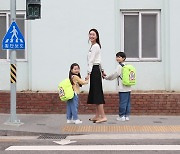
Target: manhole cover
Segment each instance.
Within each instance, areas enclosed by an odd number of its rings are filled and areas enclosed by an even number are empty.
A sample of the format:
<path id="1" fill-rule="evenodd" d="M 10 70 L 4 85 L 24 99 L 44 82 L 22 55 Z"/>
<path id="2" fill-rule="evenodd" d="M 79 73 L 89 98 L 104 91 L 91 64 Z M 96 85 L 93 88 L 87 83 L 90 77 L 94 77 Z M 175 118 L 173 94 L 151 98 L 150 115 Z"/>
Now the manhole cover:
<path id="1" fill-rule="evenodd" d="M 36 139 L 64 139 L 68 136 L 65 135 L 41 135 Z"/>

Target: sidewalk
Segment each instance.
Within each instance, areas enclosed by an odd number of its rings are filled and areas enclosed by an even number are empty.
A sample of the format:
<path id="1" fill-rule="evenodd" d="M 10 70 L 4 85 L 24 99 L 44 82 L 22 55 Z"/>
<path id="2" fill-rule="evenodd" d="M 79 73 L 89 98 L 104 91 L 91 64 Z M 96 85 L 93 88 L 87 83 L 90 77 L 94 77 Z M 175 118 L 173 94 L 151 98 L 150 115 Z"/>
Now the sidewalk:
<path id="1" fill-rule="evenodd" d="M 0 114 L 0 136 L 7 135 L 8 132 L 14 132 L 12 131 L 19 132 L 23 132 L 40 134 L 44 133 L 53 134 L 64 134 L 68 135 L 77 134 L 109 134 L 152 134 L 176 134 L 180 135 L 180 116 L 136 116 L 132 115 L 130 118 L 130 121 L 121 122 L 116 120 L 117 116 L 113 115 L 107 115 L 108 121 L 100 124 L 96 124 L 88 120 L 94 115 L 79 115 L 79 117 L 83 122 L 83 124 L 76 125 L 74 124 L 66 124 L 66 114 L 38 114 L 34 115 L 30 114 L 21 114 L 17 115 L 18 119 L 24 124 L 20 126 L 5 125 L 5 124 L 10 116 L 9 114 Z"/>

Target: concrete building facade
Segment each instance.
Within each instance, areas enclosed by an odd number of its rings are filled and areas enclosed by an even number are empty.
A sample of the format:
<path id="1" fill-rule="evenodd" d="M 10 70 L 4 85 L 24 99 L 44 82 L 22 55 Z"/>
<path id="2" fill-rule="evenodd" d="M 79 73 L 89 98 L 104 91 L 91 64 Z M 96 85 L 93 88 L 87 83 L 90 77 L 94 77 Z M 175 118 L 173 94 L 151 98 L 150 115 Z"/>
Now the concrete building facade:
<path id="1" fill-rule="evenodd" d="M 87 70 L 87 53 L 90 45 L 88 42 L 88 32 L 91 28 L 95 28 L 99 31 L 102 48 L 102 59 L 105 70 L 107 74 L 112 73 L 117 64 L 115 60 L 115 53 L 118 51 L 123 51 L 127 53 L 127 63 L 133 64 L 137 70 L 137 85 L 132 88 L 135 90 L 155 90 L 180 91 L 180 73 L 178 70 L 180 56 L 178 42 L 180 35 L 180 23 L 178 19 L 178 7 L 180 3 L 178 0 L 105 0 L 90 0 L 80 0 L 76 1 L 70 0 L 60 0 L 46 1 L 42 0 L 42 18 L 38 20 L 25 20 L 25 12 L 26 5 L 24 0 L 17 0 L 17 23 L 21 29 L 26 40 L 26 51 L 17 51 L 17 90 L 48 91 L 56 91 L 59 81 L 67 77 L 71 63 L 76 62 L 81 66 L 81 74 L 85 78 Z M 10 90 L 9 75 L 9 51 L 4 51 L 0 50 L 0 90 Z M 10 11 L 10 0 L 0 0 L 0 38 L 2 39 L 6 32 L 10 21 L 9 17 Z M 115 82 L 103 81 L 104 91 L 115 91 L 116 87 Z M 81 90 L 88 91 L 88 85 Z"/>

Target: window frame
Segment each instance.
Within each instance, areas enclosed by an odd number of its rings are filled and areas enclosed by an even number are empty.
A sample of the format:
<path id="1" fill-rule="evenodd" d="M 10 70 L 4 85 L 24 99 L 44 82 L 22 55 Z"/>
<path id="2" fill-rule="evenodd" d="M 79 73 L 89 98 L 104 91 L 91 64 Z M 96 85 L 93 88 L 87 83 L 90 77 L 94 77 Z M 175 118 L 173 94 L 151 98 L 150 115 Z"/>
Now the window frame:
<path id="1" fill-rule="evenodd" d="M 120 46 L 121 51 L 124 51 L 124 42 L 125 44 L 124 39 L 124 15 L 138 15 L 139 23 L 139 39 L 138 37 L 139 42 L 138 47 L 139 47 L 138 52 L 138 56 L 139 54 L 138 58 L 128 58 L 127 56 L 126 61 L 161 61 L 161 57 L 160 50 L 161 50 L 160 45 L 161 47 L 160 42 L 160 33 L 161 35 L 160 30 L 160 11 L 151 11 L 147 10 L 149 11 L 143 10 L 139 11 L 138 9 L 138 11 L 128 10 L 120 10 L 122 22 L 121 23 L 121 29 L 120 27 L 121 34 L 121 38 L 120 36 L 121 44 L 120 42 L 121 48 Z M 157 57 L 151 58 L 143 58 L 142 55 L 142 15 L 145 14 L 155 15 L 157 16 L 156 21 L 156 26 L 157 34 L 156 32 L 157 42 Z"/>
<path id="2" fill-rule="evenodd" d="M 24 20 L 24 33 L 25 37 L 24 35 L 25 42 L 27 42 L 27 23 L 25 19 L 26 16 L 25 11 L 16 11 L 16 15 L 24 15 L 24 19 L 15 19 L 18 20 Z M 9 28 L 10 22 L 9 24 L 10 19 L 9 18 L 10 16 L 10 12 L 8 11 L 0 11 L 0 17 L 2 13 L 6 18 L 6 34 Z M 28 58 L 26 57 L 28 57 L 27 48 L 27 43 L 25 46 L 24 53 L 25 51 L 25 58 L 23 59 L 17 59 L 16 57 L 16 61 L 21 62 L 26 62 Z M 8 52 L 6 53 L 7 55 L 6 59 L 0 59 L 0 62 L 10 62 L 10 57 L 9 59 L 10 54 L 10 50 L 9 49 L 5 50 Z"/>

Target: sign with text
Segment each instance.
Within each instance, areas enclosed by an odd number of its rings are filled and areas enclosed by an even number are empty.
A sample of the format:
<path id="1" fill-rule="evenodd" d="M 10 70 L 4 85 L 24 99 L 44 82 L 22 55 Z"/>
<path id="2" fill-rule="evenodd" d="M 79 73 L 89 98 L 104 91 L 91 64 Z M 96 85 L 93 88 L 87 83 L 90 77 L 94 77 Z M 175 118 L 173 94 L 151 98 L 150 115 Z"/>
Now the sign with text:
<path id="1" fill-rule="evenodd" d="M 9 29 L 4 37 L 2 41 L 2 49 L 5 50 L 9 49 L 12 50 L 21 50 L 25 49 L 25 41 L 23 36 L 19 29 L 17 24 L 15 23 L 17 22 L 12 22 L 12 23 L 9 28 Z"/>

